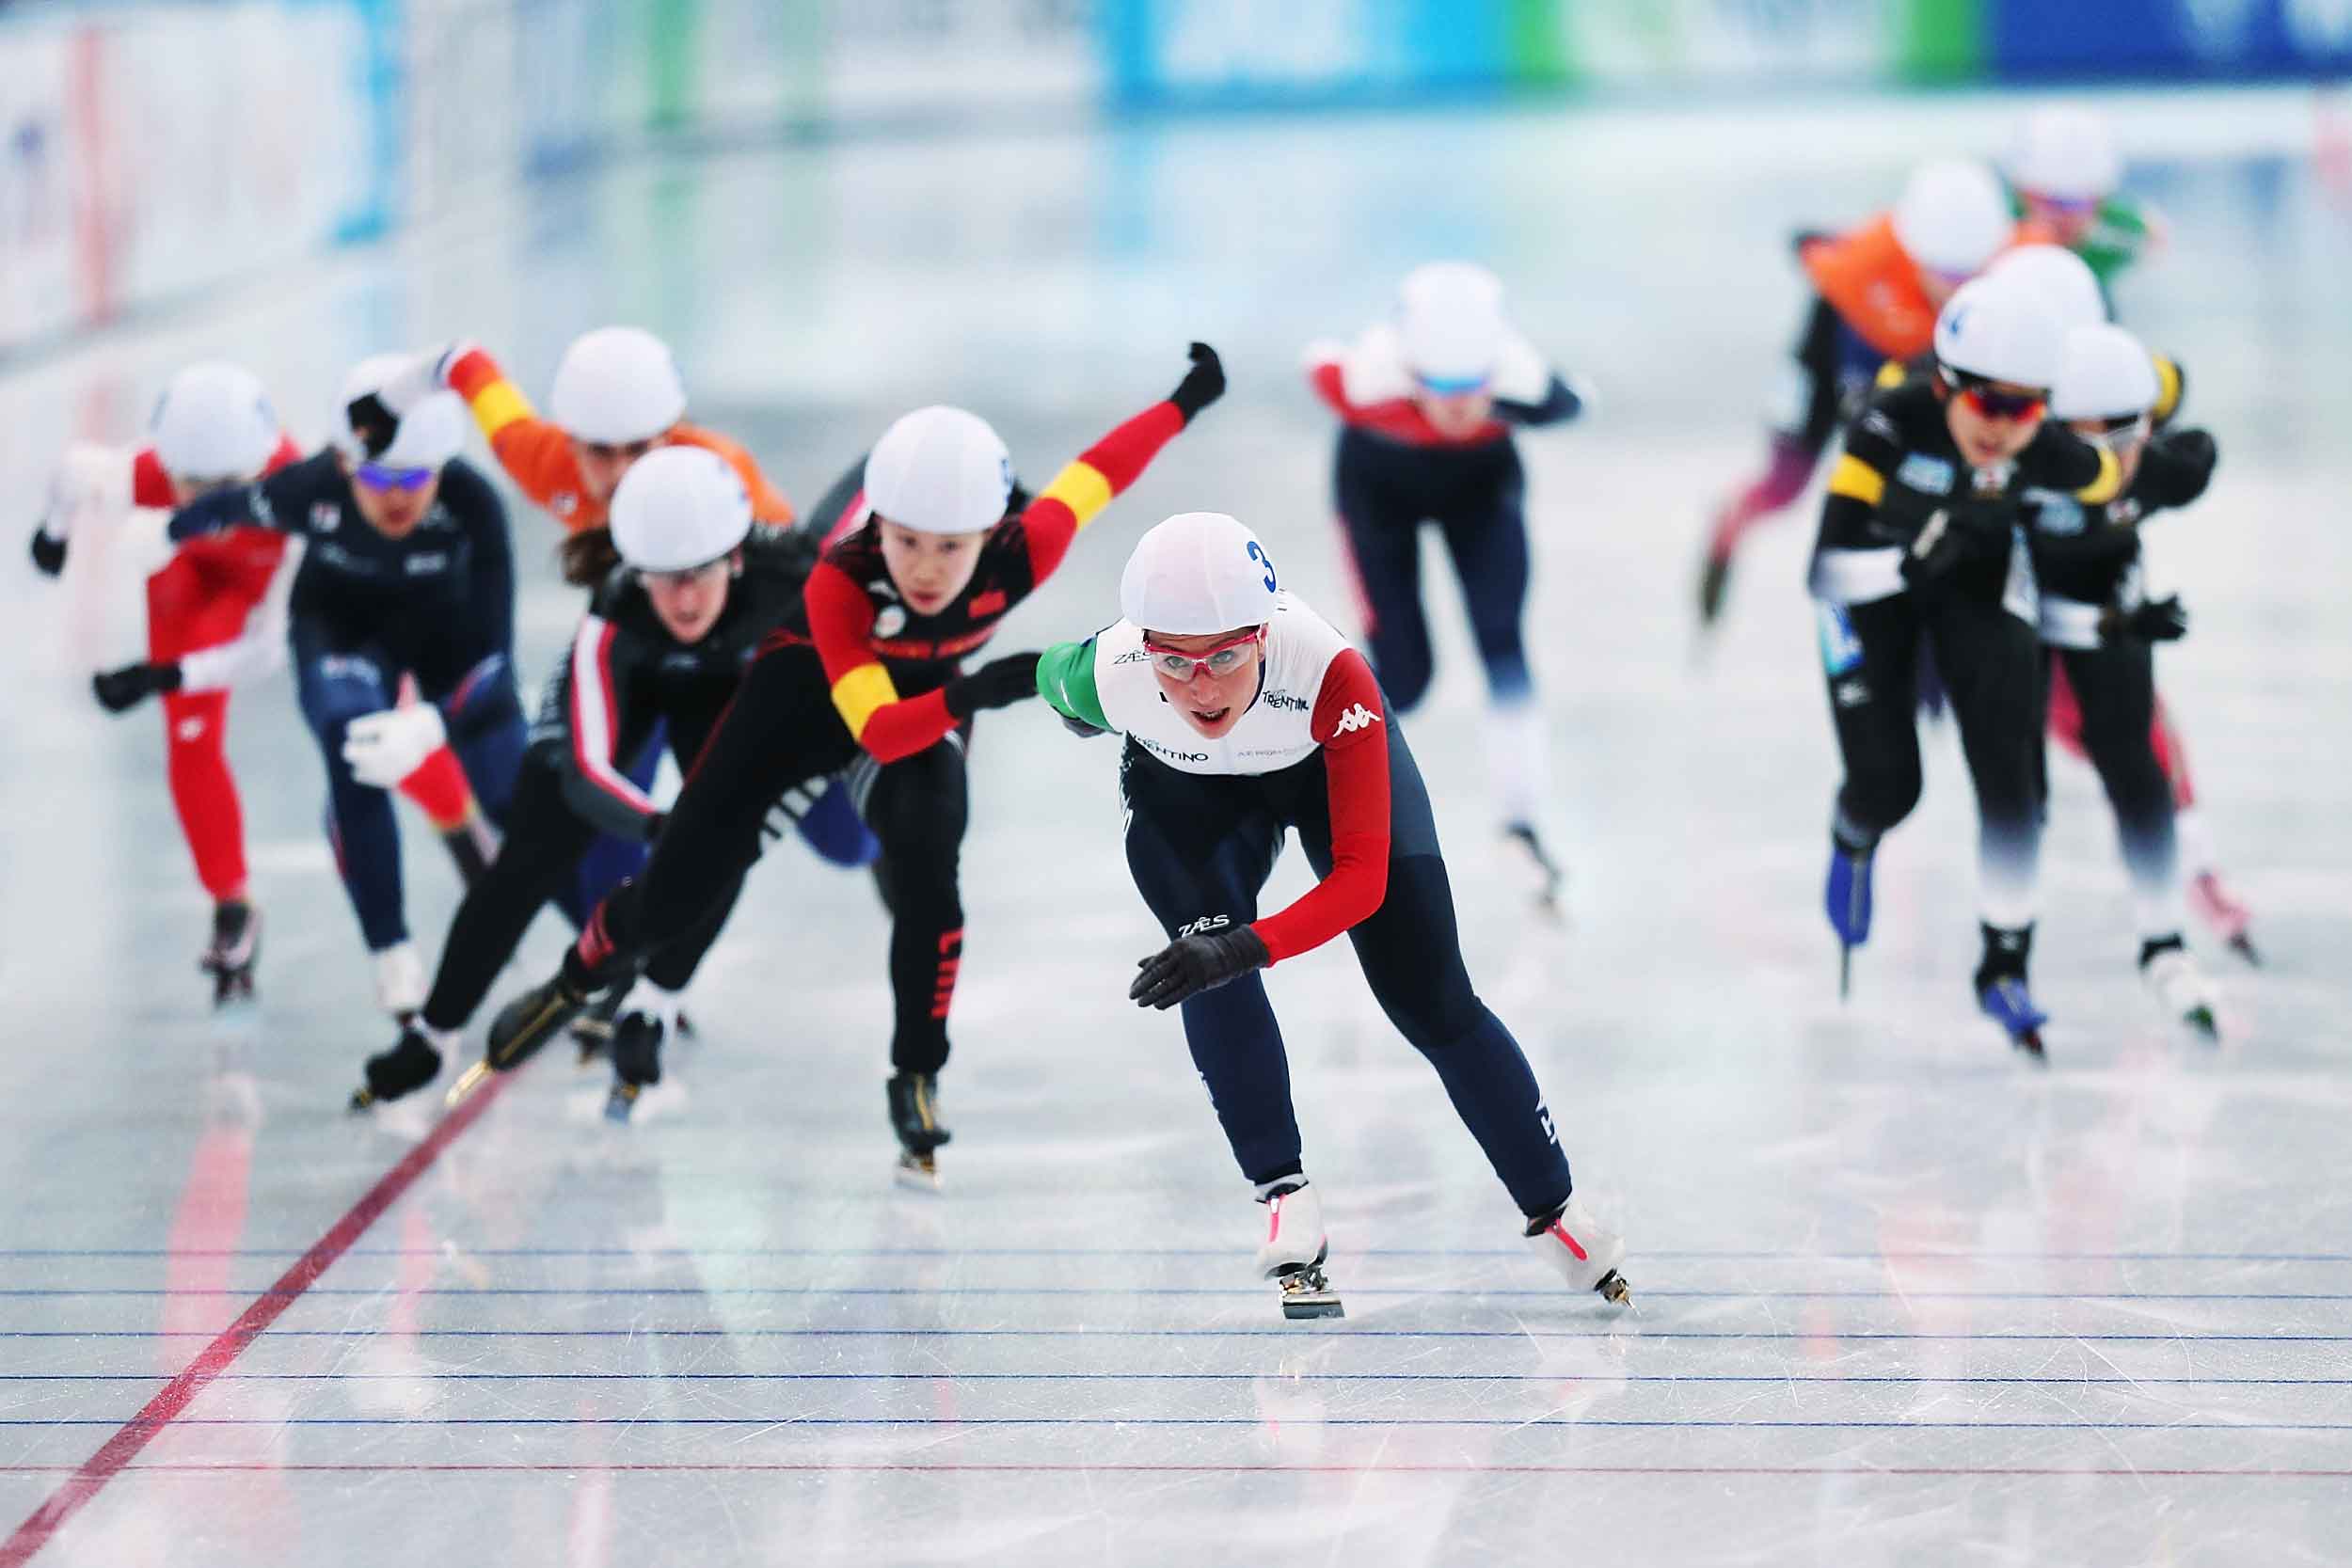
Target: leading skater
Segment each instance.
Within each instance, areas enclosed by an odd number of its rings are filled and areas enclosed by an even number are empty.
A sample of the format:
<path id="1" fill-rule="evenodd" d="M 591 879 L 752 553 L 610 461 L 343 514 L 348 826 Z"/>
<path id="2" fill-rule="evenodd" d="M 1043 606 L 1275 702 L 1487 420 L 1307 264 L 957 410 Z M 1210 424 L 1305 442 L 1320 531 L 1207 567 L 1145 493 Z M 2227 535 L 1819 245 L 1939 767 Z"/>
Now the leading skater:
<path id="1" fill-rule="evenodd" d="M 1258 972 L 1347 934 L 1382 1010 L 1437 1070 L 1456 1110 L 1526 1217 L 1522 1236 L 1573 1287 L 1623 1302 L 1622 1239 L 1597 1226 L 1577 1199 L 1549 1110 L 1518 1044 L 1473 991 L 1461 955 L 1450 886 L 1422 780 L 1366 660 L 1329 625 L 1284 590 L 1262 543 L 1232 516 L 1193 512 L 1166 519 L 1139 541 L 1121 577 L 1120 622 L 1087 641 L 1049 648 L 1037 666 L 1040 694 L 1075 729 L 1120 734 L 1127 856 L 1137 888 L 1171 940 L 1141 964 L 1128 994 L 1143 1007 L 1181 1006 L 1187 1041 L 1241 1170 L 1270 1212 L 1257 1267 L 1279 1287 L 1286 1317 L 1342 1315 L 1324 1269 L 1328 1250 L 1317 1192 L 1306 1177 L 1282 1039 Z M 1319 883 L 1287 909 L 1261 916 L 1257 899 L 1288 831 L 1295 829 Z"/>

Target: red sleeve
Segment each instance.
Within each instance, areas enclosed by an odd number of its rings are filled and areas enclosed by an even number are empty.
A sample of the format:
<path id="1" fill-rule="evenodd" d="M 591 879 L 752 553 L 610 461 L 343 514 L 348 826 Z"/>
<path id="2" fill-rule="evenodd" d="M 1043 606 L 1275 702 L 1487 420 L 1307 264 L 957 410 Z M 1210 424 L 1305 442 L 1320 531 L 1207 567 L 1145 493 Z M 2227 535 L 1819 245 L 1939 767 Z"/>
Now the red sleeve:
<path id="1" fill-rule="evenodd" d="M 1313 365 L 1309 373 L 1310 386 L 1332 410 L 1345 420 L 1354 412 L 1345 395 L 1342 366 L 1337 360 L 1326 360 Z"/>
<path id="2" fill-rule="evenodd" d="M 872 651 L 871 633 L 876 612 L 865 590 L 831 561 L 821 561 L 811 572 L 803 591 L 811 635 L 824 669 L 834 703 L 854 739 L 878 760 L 886 763 L 914 754 L 945 737 L 958 723 L 947 709 L 943 689 L 906 699 L 899 698 L 887 670 Z"/>
<path id="3" fill-rule="evenodd" d="M 1272 964 L 1314 949 L 1375 913 L 1385 899 L 1391 847 L 1391 800 L 1387 722 L 1379 689 L 1364 657 L 1352 648 L 1342 651 L 1328 668 L 1311 717 L 1311 733 L 1324 749 L 1331 833 L 1331 869 L 1317 885 L 1286 909 L 1255 922 L 1252 927 L 1266 945 Z"/>
<path id="4" fill-rule="evenodd" d="M 1115 428 L 1060 471 L 1022 515 L 1029 551 L 1033 587 L 1041 584 L 1058 567 L 1073 539 L 1112 499 L 1132 485 L 1161 450 L 1185 427 L 1183 415 L 1174 404 L 1164 399 Z"/>
<path id="5" fill-rule="evenodd" d="M 141 446 L 133 454 L 131 472 L 131 500 L 135 507 L 172 509 L 176 506 L 170 481 L 152 447 Z"/>
<path id="6" fill-rule="evenodd" d="M 274 473 L 301 460 L 304 454 L 291 435 L 281 432 L 280 440 L 264 466 L 263 473 Z"/>

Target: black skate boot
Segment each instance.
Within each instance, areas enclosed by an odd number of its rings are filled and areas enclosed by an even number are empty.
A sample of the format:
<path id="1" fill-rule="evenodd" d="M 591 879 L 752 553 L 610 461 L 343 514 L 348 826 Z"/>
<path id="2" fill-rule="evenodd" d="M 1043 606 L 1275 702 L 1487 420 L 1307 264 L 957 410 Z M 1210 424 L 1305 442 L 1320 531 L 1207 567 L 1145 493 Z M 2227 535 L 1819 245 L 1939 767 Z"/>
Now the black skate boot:
<path id="1" fill-rule="evenodd" d="M 610 1046 L 615 1081 L 606 1109 L 608 1120 L 627 1122 L 643 1089 L 660 1084 L 661 1077 L 660 1052 L 665 1032 L 660 1021 L 640 1010 L 624 1013 L 612 1028 Z"/>
<path id="2" fill-rule="evenodd" d="M 951 1140 L 951 1134 L 938 1120 L 936 1079 L 931 1073 L 899 1073 L 893 1076 L 886 1085 L 887 1103 L 894 1130 L 902 1147 L 897 1176 L 901 1184 L 926 1190 L 936 1190 L 940 1186 L 934 1150 Z"/>
<path id="3" fill-rule="evenodd" d="M 373 1105 L 396 1101 L 430 1084 L 441 1070 L 442 1056 L 421 1029 L 413 1024 L 405 1025 L 395 1046 L 368 1059 L 365 1069 L 366 1082 L 350 1098 L 349 1110 L 362 1112 Z"/>
<path id="4" fill-rule="evenodd" d="M 617 981 L 624 985 L 634 976 L 626 972 L 610 979 L 590 972 L 575 949 L 567 949 L 555 976 L 525 992 L 501 1009 L 489 1029 L 484 1058 L 468 1070 L 451 1089 L 446 1103 L 455 1107 L 488 1073 L 509 1071 L 524 1063 L 586 1007 L 594 996 Z"/>
<path id="5" fill-rule="evenodd" d="M 247 900 L 234 899 L 215 906 L 210 941 L 199 961 L 199 968 L 215 979 L 214 1006 L 217 1007 L 233 1002 L 250 1000 L 254 994 L 254 970 L 258 958 L 262 922 L 258 910 Z"/>
<path id="6" fill-rule="evenodd" d="M 2012 1045 L 2037 1063 L 2046 1062 L 2041 1029 L 2050 1020 L 2034 1003 L 2027 987 L 2026 969 L 2032 936 L 2032 927 L 2003 928 L 1982 926 L 1983 956 L 1974 980 L 1980 1009 L 2003 1027 Z"/>

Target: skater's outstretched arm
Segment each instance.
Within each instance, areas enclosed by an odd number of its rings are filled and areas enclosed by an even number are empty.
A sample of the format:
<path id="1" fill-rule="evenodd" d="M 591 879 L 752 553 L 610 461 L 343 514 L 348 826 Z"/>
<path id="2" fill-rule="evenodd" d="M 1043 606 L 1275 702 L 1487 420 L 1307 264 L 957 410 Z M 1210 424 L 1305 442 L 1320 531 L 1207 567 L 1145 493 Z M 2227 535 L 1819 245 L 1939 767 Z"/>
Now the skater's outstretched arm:
<path id="1" fill-rule="evenodd" d="M 1034 584 L 1041 584 L 1058 567 L 1074 537 L 1116 497 L 1129 487 L 1165 446 L 1202 409 L 1221 396 L 1226 384 L 1220 359 L 1208 344 L 1195 342 L 1189 350 L 1192 366 L 1172 394 L 1120 424 L 1066 465 L 1021 515 L 1020 523 L 1027 541 Z"/>

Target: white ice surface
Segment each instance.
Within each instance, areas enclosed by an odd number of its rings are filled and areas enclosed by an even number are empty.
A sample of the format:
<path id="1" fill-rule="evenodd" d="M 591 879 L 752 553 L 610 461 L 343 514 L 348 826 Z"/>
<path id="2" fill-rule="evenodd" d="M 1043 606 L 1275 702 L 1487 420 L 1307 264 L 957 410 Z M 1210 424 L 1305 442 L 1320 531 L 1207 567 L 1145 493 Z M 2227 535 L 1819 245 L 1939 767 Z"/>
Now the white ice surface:
<path id="1" fill-rule="evenodd" d="M 2352 1560 L 2352 1086 L 2346 1079 L 2352 425 L 2352 197 L 2309 160 L 2310 104 L 2293 93 L 2123 101 L 2137 185 L 2172 215 L 2173 248 L 2124 286 L 2125 316 L 2188 363 L 2193 410 L 2226 453 L 2211 499 L 2160 527 L 2158 566 L 2193 602 L 2196 634 L 2160 657 L 2225 861 L 2253 903 L 2269 968 L 2228 973 L 2231 1041 L 2217 1052 L 2176 1038 L 2137 990 L 2125 886 L 2096 784 L 2058 761 L 2037 983 L 2055 1018 L 2048 1071 L 2025 1069 L 1970 1010 L 1972 822 L 1950 736 L 1936 736 L 1928 801 L 1882 856 L 1880 928 L 1842 1009 L 1817 897 L 1835 759 L 1799 578 L 1809 515 L 1756 537 L 1711 656 L 1692 645 L 1689 590 L 1707 507 L 1759 455 L 1757 411 L 1797 318 L 1788 230 L 1857 217 L 1947 136 L 1996 146 L 2008 103 L 1836 103 L 1792 122 L 1717 113 L 1264 119 L 778 151 L 614 169 L 0 374 L 0 503 L 28 523 L 49 456 L 69 435 L 127 436 L 172 365 L 205 351 L 247 358 L 310 437 L 343 366 L 367 350 L 470 333 L 539 391 L 571 331 L 628 318 L 673 338 L 705 420 L 746 436 L 791 495 L 810 499 L 903 405 L 963 400 L 997 421 L 1033 480 L 1171 383 L 1191 336 L 1225 349 L 1235 389 L 1106 516 L 1000 645 L 1080 634 L 1108 618 L 1124 540 L 1167 511 L 1217 506 L 1254 521 L 1308 598 L 1349 619 L 1326 496 L 1330 432 L 1294 375 L 1299 344 L 1359 325 L 1412 261 L 1458 250 L 1499 267 L 1532 334 L 1605 389 L 1604 420 L 1526 441 L 1540 562 L 1533 626 L 1574 886 L 1566 930 L 1530 925 L 1482 795 L 1478 677 L 1437 561 L 1441 683 L 1411 731 L 1440 806 L 1473 975 L 1536 1063 L 1589 1204 L 1628 1232 L 1638 1308 L 1616 1320 L 1562 1296 L 1516 1249 L 1513 1210 L 1338 947 L 1272 975 L 1348 1319 L 1286 1326 L 1247 1268 L 1257 1224 L 1170 1020 L 1127 1007 L 1123 974 L 1158 939 L 1123 873 L 1109 757 L 1028 709 L 980 725 L 943 1197 L 894 1192 L 882 1112 L 883 925 L 868 880 L 771 854 L 695 998 L 704 1031 L 641 1126 L 603 1126 L 600 1084 L 551 1052 L 47 1547 L 42 1563 L 1315 1562 L 2307 1563 Z M 216 1022 L 190 964 L 206 919 L 166 802 L 155 717 L 97 715 L 64 648 L 59 594 L 7 557 L 0 994 L 0 1530 L 32 1511 L 410 1148 L 431 1111 L 346 1119 L 360 1056 L 383 1044 L 355 930 L 318 835 L 319 768 L 282 675 L 237 698 L 232 734 L 268 933 L 259 1008 Z M 548 524 L 518 512 L 525 654 L 543 671 L 578 609 L 553 582 Z M 409 816 L 412 922 L 430 951 L 454 900 L 450 876 Z M 550 919 L 507 984 L 552 960 Z"/>

